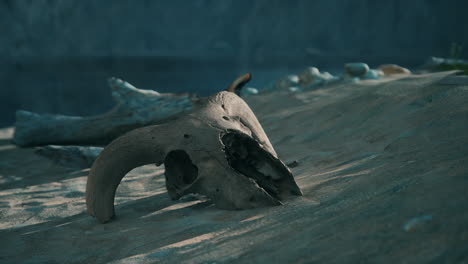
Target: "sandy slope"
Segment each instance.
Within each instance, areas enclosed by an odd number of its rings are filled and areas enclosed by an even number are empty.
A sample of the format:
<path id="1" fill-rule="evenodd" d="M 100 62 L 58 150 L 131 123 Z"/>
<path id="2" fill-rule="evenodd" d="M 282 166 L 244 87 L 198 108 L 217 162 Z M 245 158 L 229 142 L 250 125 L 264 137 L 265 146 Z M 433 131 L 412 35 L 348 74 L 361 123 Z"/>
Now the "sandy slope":
<path id="1" fill-rule="evenodd" d="M 468 263 L 468 80 L 444 72 L 353 84 L 331 86 L 325 89 L 296 94 L 273 93 L 246 99 L 259 118 L 277 151 L 284 161 L 299 160 L 299 166 L 292 169 L 305 196 L 278 207 L 241 211 L 221 211 L 206 202 L 190 198 L 180 202 L 171 202 L 165 191 L 162 167 L 147 166 L 136 169 L 126 177 L 117 194 L 116 221 L 103 225 L 85 214 L 84 191 L 87 171 L 72 171 L 57 166 L 27 149 L 14 148 L 8 141 L 8 130 L 2 130 L 0 142 L 0 262 L 5 263 L 143 263 L 160 261 L 167 263 L 217 263 L 228 262 L 251 263 L 377 263 Z"/>

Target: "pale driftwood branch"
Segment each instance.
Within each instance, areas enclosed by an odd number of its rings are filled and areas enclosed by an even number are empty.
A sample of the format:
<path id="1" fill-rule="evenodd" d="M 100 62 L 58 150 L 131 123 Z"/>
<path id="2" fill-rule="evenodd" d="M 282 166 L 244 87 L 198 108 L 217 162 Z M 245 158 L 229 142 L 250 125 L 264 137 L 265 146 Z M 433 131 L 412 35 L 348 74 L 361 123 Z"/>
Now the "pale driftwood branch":
<path id="1" fill-rule="evenodd" d="M 176 114 L 192 109 L 193 103 L 189 95 L 185 94 L 161 94 L 155 91 L 138 89 L 126 82 L 116 78 L 110 78 L 108 82 L 112 90 L 112 97 L 116 102 L 116 106 L 108 112 L 101 115 L 87 117 L 41 114 L 19 110 L 16 114 L 16 128 L 14 138 L 14 143 L 20 146 L 33 146 L 53 144 L 60 145 L 106 145 L 114 139 L 123 134 L 129 131 L 140 127 L 159 123 L 168 118 Z"/>

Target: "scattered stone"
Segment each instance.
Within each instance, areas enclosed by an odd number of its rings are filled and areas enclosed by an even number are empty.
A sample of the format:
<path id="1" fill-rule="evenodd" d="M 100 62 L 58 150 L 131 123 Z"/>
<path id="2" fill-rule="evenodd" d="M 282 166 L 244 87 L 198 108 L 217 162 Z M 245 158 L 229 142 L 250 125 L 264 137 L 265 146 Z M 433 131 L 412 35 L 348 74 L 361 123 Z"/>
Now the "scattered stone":
<path id="1" fill-rule="evenodd" d="M 315 67 L 309 67 L 299 74 L 299 83 L 301 87 L 306 88 L 310 88 L 319 85 L 325 84 L 332 81 L 338 80 L 339 78 L 334 76 L 328 72 L 324 72 L 322 73 Z"/>
<path id="2" fill-rule="evenodd" d="M 341 80 L 346 83 L 359 83 L 361 80 L 362 79 L 358 77 L 354 77 L 347 75 L 343 75 L 345 76 L 342 76 Z"/>
<path id="3" fill-rule="evenodd" d="M 340 80 L 344 82 L 356 83 L 362 80 L 371 79 L 377 80 L 384 76 L 384 74 L 381 70 L 375 69 L 370 69 L 368 65 L 364 63 L 359 62 L 355 63 L 349 63 L 345 64 L 346 73 L 340 76 L 335 76 L 327 72 L 320 72 L 317 67 L 308 67 L 302 71 L 299 75 L 290 75 L 278 81 L 273 85 L 270 85 L 264 88 L 264 90 L 287 90 L 292 93 L 301 92 L 305 90 L 317 88 L 319 86 L 328 84 Z"/>
<path id="4" fill-rule="evenodd" d="M 304 71 L 299 74 L 299 83 L 302 85 L 300 86 L 308 85 L 315 81 L 320 74 L 318 68 L 314 67 L 307 67 Z"/>
<path id="5" fill-rule="evenodd" d="M 240 92 L 240 96 L 242 97 L 251 95 L 255 95 L 259 94 L 259 93 L 258 89 L 251 87 L 247 87 L 243 89 Z"/>
<path id="6" fill-rule="evenodd" d="M 360 62 L 357 62 L 353 63 L 346 63 L 344 66 L 345 69 L 348 74 L 354 77 L 360 77 L 365 75 L 369 70 L 369 66 L 365 63 Z"/>
<path id="7" fill-rule="evenodd" d="M 288 89 L 291 93 L 295 93 L 300 92 L 303 90 L 299 87 L 293 86 L 295 87 L 289 87 Z"/>
<path id="8" fill-rule="evenodd" d="M 296 75 L 290 75 L 283 79 L 281 79 L 275 84 L 274 89 L 286 89 L 293 86 L 297 86 L 299 83 L 299 77 Z"/>
<path id="9" fill-rule="evenodd" d="M 64 167 L 82 169 L 86 168 L 90 168 L 95 160 L 104 148 L 99 147 L 83 146 L 65 146 L 47 145 L 49 146 L 37 147 L 35 153 L 51 160 L 55 163 L 59 165 Z"/>
<path id="10" fill-rule="evenodd" d="M 375 69 L 371 69 L 361 78 L 364 79 L 372 79 L 377 80 L 384 76 L 384 74 L 381 70 Z"/>
<path id="11" fill-rule="evenodd" d="M 401 74 L 411 74 L 411 71 L 406 68 L 400 66 L 395 64 L 383 64 L 385 65 L 380 65 L 377 69 L 381 71 L 386 75 Z"/>
<path id="12" fill-rule="evenodd" d="M 412 232 L 417 230 L 421 228 L 425 225 L 432 221 L 433 217 L 432 215 L 422 215 L 424 216 L 415 217 L 409 220 L 404 224 L 403 229 L 407 232 Z"/>

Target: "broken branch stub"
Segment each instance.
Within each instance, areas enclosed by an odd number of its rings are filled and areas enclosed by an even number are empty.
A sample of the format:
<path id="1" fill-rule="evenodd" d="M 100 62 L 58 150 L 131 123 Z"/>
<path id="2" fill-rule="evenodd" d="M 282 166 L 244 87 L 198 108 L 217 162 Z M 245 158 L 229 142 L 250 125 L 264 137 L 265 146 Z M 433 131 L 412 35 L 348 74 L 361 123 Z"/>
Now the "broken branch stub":
<path id="1" fill-rule="evenodd" d="M 192 109 L 193 105 L 192 98 L 186 94 L 162 94 L 155 91 L 138 89 L 126 82 L 116 78 L 111 78 L 107 81 L 112 90 L 112 96 L 116 103 L 115 107 L 109 111 L 101 115 L 86 117 L 45 114 L 41 114 L 20 110 L 16 112 L 16 127 L 14 137 L 14 143 L 20 146 L 33 146 L 53 144 L 60 145 L 106 145 L 117 137 L 133 129 L 162 122 L 166 119 L 176 114 Z"/>
<path id="2" fill-rule="evenodd" d="M 116 190 L 122 178 L 133 168 L 147 164 L 165 165 L 166 187 L 171 198 L 175 200 L 187 194 L 196 193 L 208 196 L 217 208 L 233 210 L 279 205 L 288 197 L 303 195 L 297 185 L 290 170 L 278 157 L 266 134 L 249 106 L 238 96 L 234 93 L 224 91 L 207 98 L 201 99 L 193 111 L 167 123 L 136 129 L 116 139 L 103 150 L 91 168 L 86 187 L 86 203 L 89 214 L 95 216 L 102 223 L 109 221 L 114 215 L 114 199 Z"/>
<path id="3" fill-rule="evenodd" d="M 237 78 L 226 90 L 226 91 L 234 93 L 240 96 L 242 88 L 244 87 L 246 83 L 247 83 L 251 80 L 252 76 L 251 73 L 247 73 Z"/>

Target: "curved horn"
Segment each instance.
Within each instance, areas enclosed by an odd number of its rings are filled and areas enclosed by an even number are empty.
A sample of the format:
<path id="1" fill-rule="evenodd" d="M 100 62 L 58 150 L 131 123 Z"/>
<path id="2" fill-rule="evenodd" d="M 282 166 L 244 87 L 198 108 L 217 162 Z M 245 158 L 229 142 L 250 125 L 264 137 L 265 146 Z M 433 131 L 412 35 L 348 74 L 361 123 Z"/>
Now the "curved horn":
<path id="1" fill-rule="evenodd" d="M 87 180 L 86 191 L 86 201 L 88 213 L 93 216 L 97 217 L 100 222 L 104 223 L 110 220 L 114 215 L 114 199 L 116 190 L 123 177 L 132 169 L 146 164 L 155 163 L 159 166 L 164 161 L 167 145 L 163 144 L 161 138 L 157 135 L 165 135 L 164 127 L 159 125 L 140 128 L 132 131 L 116 139 L 105 148 L 94 163 L 91 169 Z"/>
<path id="2" fill-rule="evenodd" d="M 251 80 L 252 76 L 251 73 L 247 73 L 237 78 L 226 90 L 226 91 L 234 93 L 238 95 L 240 95 L 240 92 L 244 85 Z"/>

